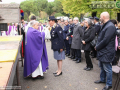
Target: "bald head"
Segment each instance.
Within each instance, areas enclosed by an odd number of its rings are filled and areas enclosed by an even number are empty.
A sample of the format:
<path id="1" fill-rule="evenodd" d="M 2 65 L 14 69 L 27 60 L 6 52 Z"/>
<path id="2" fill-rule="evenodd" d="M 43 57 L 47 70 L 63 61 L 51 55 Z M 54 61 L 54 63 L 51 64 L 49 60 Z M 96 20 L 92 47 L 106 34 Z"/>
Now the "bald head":
<path id="1" fill-rule="evenodd" d="M 109 13 L 108 12 L 104 12 L 100 14 L 105 17 L 107 19 L 111 18 L 110 17 Z"/>
<path id="2" fill-rule="evenodd" d="M 106 23 L 110 18 L 110 16 L 108 12 L 102 12 L 100 16 L 100 19 L 102 23 Z"/>

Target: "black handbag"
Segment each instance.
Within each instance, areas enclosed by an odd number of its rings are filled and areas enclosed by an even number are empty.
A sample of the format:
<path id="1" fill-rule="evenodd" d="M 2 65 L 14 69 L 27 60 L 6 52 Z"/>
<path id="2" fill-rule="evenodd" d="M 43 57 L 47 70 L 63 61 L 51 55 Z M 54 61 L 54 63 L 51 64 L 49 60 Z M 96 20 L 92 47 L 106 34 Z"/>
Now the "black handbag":
<path id="1" fill-rule="evenodd" d="M 97 42 L 98 36 L 95 36 L 95 37 L 90 43 L 92 47 L 95 47 Z"/>

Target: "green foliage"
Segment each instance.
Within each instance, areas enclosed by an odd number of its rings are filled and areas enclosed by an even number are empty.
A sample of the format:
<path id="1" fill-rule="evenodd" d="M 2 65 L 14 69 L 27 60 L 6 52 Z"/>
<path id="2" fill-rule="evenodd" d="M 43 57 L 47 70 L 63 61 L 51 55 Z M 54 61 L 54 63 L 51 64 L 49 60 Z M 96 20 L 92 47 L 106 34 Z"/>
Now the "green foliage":
<path id="1" fill-rule="evenodd" d="M 63 7 L 61 2 L 58 0 L 54 0 L 54 2 L 48 2 L 48 0 L 26 0 L 22 2 L 21 2 L 20 6 L 22 10 L 23 10 L 25 14 L 24 13 L 25 17 L 24 15 L 25 19 L 27 19 L 25 18 L 30 19 L 27 17 L 29 17 L 31 13 L 35 14 L 35 16 L 37 16 L 41 18 L 40 15 L 41 17 L 40 13 L 41 11 L 45 11 L 47 14 L 47 15 L 51 16 L 49 15 L 54 15 L 55 14 L 57 16 L 62 15 L 67 16 L 67 14 L 63 11 Z"/>
<path id="2" fill-rule="evenodd" d="M 53 16 L 57 17 L 62 16 L 64 16 L 64 15 L 60 13 L 57 13 Z"/>
<path id="3" fill-rule="evenodd" d="M 97 9 L 91 8 L 90 9 L 90 5 L 93 4 L 90 2 L 95 1 L 115 1 L 113 0 L 58 0 L 62 3 L 63 9 L 63 10 L 66 14 L 70 14 L 71 16 L 72 17 L 76 17 L 74 16 L 80 17 L 81 14 L 83 14 L 83 15 L 88 12 L 91 13 L 91 17 L 92 16 L 92 12 L 97 12 L 97 17 L 100 17 L 100 13 L 104 12 L 105 11 L 109 12 L 111 17 L 111 19 L 115 19 L 117 17 L 116 14 L 118 12 L 120 12 L 120 9 L 101 9 L 95 8 Z M 120 0 L 116 0 L 116 1 L 120 1 Z"/>
<path id="4" fill-rule="evenodd" d="M 49 16 L 54 12 L 53 9 L 54 6 L 52 2 L 49 2 L 47 5 L 46 9 L 45 10 L 46 12 Z"/>
<path id="5" fill-rule="evenodd" d="M 31 12 L 36 12 L 37 10 L 37 6 L 34 5 L 34 1 L 30 0 L 26 0 L 26 1 L 21 2 L 20 6 L 22 10 L 28 14 L 29 17 L 30 13 Z"/>

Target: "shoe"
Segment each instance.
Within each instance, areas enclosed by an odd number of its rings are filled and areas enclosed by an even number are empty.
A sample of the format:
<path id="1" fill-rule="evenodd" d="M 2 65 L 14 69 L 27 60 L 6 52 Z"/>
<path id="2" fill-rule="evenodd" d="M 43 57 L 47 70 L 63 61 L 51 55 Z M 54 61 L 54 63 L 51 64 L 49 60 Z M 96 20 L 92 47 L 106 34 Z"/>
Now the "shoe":
<path id="1" fill-rule="evenodd" d="M 79 59 L 73 59 L 73 61 L 77 61 Z"/>
<path id="2" fill-rule="evenodd" d="M 92 56 L 91 58 L 96 58 L 96 56 Z"/>
<path id="3" fill-rule="evenodd" d="M 40 77 L 37 78 L 39 79 L 44 79 L 44 76 L 40 76 Z"/>
<path id="4" fill-rule="evenodd" d="M 91 69 L 92 68 L 87 68 L 86 71 L 90 71 Z"/>
<path id="5" fill-rule="evenodd" d="M 31 79 L 34 80 L 38 79 L 38 77 L 37 77 L 33 78 Z"/>
<path id="6" fill-rule="evenodd" d="M 80 63 L 81 61 L 82 60 L 77 60 L 76 63 Z"/>
<path id="7" fill-rule="evenodd" d="M 68 56 L 68 58 L 71 58 L 73 56 Z"/>
<path id="8" fill-rule="evenodd" d="M 112 87 L 113 86 L 106 86 L 101 90 L 110 90 Z"/>
<path id="9" fill-rule="evenodd" d="M 93 83 L 99 84 L 102 83 L 106 83 L 103 81 L 98 80 Z"/>
<path id="10" fill-rule="evenodd" d="M 66 56 L 70 56 L 70 54 L 66 54 Z"/>
<path id="11" fill-rule="evenodd" d="M 56 77 L 60 76 L 61 74 L 62 76 L 62 71 L 59 75 L 55 74 L 53 75 Z"/>
<path id="12" fill-rule="evenodd" d="M 89 67 L 86 67 L 82 70 L 85 70 Z"/>
<path id="13" fill-rule="evenodd" d="M 75 59 L 74 55 L 72 58 L 71 56 L 71 59 Z"/>
<path id="14" fill-rule="evenodd" d="M 52 74 L 57 74 L 57 72 L 56 72 Z"/>

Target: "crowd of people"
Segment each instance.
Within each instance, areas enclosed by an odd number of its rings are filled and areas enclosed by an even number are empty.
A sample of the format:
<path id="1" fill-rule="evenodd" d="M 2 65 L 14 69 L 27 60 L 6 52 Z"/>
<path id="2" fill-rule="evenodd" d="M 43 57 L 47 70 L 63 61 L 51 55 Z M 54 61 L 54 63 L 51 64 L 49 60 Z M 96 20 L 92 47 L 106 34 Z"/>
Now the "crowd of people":
<path id="1" fill-rule="evenodd" d="M 89 71 L 93 69 L 93 64 L 91 58 L 96 58 L 99 62 L 99 66 L 101 70 L 100 75 L 100 80 L 95 81 L 96 84 L 102 83 L 106 83 L 106 86 L 102 89 L 104 90 L 108 90 L 112 88 L 112 65 L 116 65 L 118 63 L 120 54 L 120 23 L 119 23 L 115 20 L 110 20 L 110 16 L 108 12 L 104 12 L 100 14 L 100 19 L 97 17 L 92 17 L 86 18 L 81 22 L 79 22 L 79 18 L 78 17 L 70 18 L 65 18 L 67 19 L 61 18 L 57 19 L 53 16 L 50 16 L 48 20 L 48 24 L 47 22 L 43 24 L 36 21 L 36 17 L 35 16 L 31 16 L 31 20 L 27 25 L 24 21 L 24 18 L 21 18 L 21 23 L 22 21 L 21 28 L 22 29 L 19 29 L 20 25 L 15 24 L 15 25 L 10 26 L 8 23 L 8 31 L 2 31 L 1 34 L 3 36 L 7 35 L 8 36 L 13 36 L 22 34 L 23 36 L 23 41 L 22 46 L 23 48 L 22 55 L 24 58 L 24 77 L 31 77 L 35 79 L 38 78 L 42 78 L 43 80 L 43 73 L 47 70 L 49 65 L 48 62 L 47 52 L 46 48 L 45 39 L 49 39 L 51 42 L 51 47 L 54 53 L 54 57 L 57 61 L 58 69 L 53 73 L 55 77 L 62 75 L 62 62 L 65 58 L 65 56 L 71 59 L 77 63 L 79 63 L 82 61 L 81 54 L 81 50 L 84 50 L 86 62 L 86 66 L 82 69 L 88 71 Z"/>
<path id="2" fill-rule="evenodd" d="M 84 70 L 89 71 L 93 69 L 93 65 L 91 59 L 92 58 L 97 58 L 95 59 L 99 60 L 99 66 L 101 70 L 100 75 L 100 80 L 95 81 L 94 83 L 98 84 L 101 83 L 106 83 L 106 86 L 102 89 L 104 90 L 108 90 L 112 88 L 112 65 L 117 65 L 118 61 L 119 61 L 120 51 L 120 36 L 119 38 L 120 32 L 120 23 L 119 23 L 115 20 L 110 20 L 110 16 L 108 12 L 102 12 L 100 16 L 100 21 L 98 17 L 92 17 L 86 18 L 82 21 L 84 22 L 79 22 L 79 18 L 76 17 L 72 19 L 73 18 L 64 19 L 62 18 L 57 20 L 57 24 L 62 28 L 63 38 L 64 39 L 59 42 L 64 42 L 60 44 L 60 43 L 56 41 L 59 39 L 60 40 L 60 36 L 58 32 L 58 37 L 53 35 L 51 31 L 51 33 L 52 39 L 51 37 L 52 45 L 55 46 L 56 44 L 56 42 L 59 43 L 58 50 L 56 50 L 53 48 L 54 53 L 54 57 L 57 56 L 59 57 L 60 55 L 63 56 L 63 57 L 59 58 L 55 58 L 55 59 L 61 61 L 63 58 L 64 60 L 64 55 L 62 53 L 62 51 L 66 51 L 65 52 L 66 57 L 70 58 L 77 63 L 79 63 L 82 61 L 81 56 L 81 50 L 84 50 L 86 62 L 86 64 L 85 68 L 83 68 Z M 62 70 L 60 67 L 56 72 L 58 76 L 61 75 L 62 75 Z M 60 52 L 61 53 L 57 54 L 54 52 L 59 51 L 60 49 Z M 55 21 L 55 19 L 52 20 Z M 55 24 L 51 25 L 52 26 Z M 59 64 L 58 67 L 60 66 Z M 64 45 L 62 44 L 64 43 Z M 63 47 L 60 47 L 61 46 Z"/>

